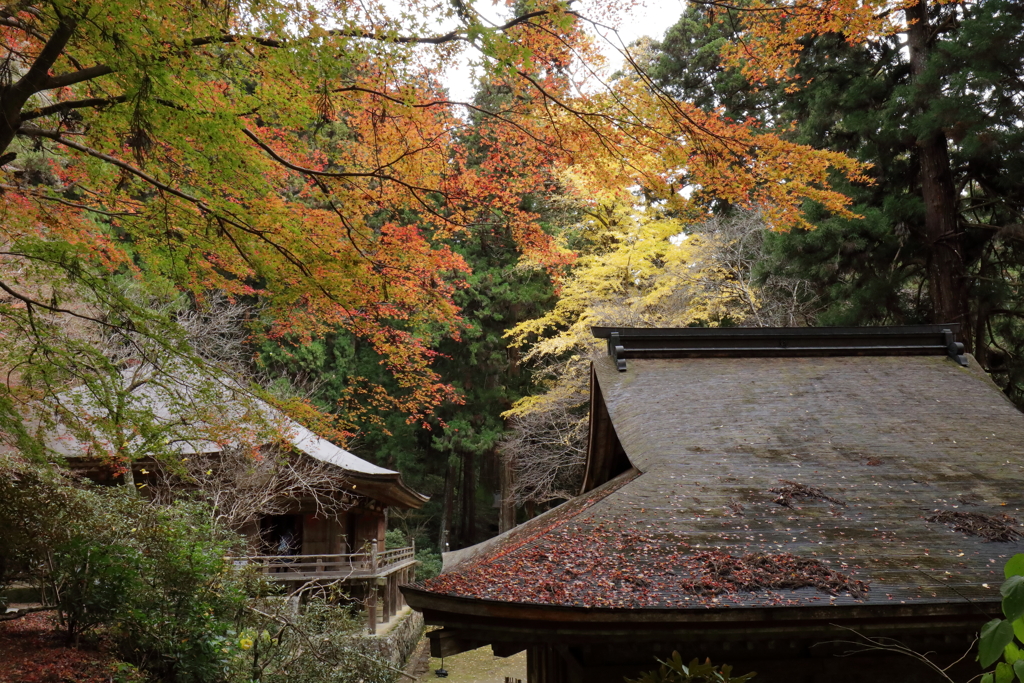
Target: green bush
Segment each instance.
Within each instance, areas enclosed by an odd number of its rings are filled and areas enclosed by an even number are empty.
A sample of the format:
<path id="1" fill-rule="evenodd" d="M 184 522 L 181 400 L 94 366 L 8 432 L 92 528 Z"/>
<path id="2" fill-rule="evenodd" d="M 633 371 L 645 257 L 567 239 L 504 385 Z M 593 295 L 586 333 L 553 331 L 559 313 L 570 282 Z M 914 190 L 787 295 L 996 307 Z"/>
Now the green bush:
<path id="1" fill-rule="evenodd" d="M 661 666 L 656 670 L 645 673 L 639 678 L 634 680 L 626 679 L 626 683 L 743 683 L 756 676 L 753 672 L 736 677 L 731 676 L 732 666 L 724 665 L 720 667 L 714 665 L 708 660 L 702 663 L 698 659 L 694 659 L 688 664 L 684 663 L 679 652 L 673 652 L 671 657 L 666 661 L 660 661 Z"/>
<path id="2" fill-rule="evenodd" d="M 314 601 L 299 615 L 286 598 L 270 596 L 273 590 L 255 570 L 237 570 L 224 559 L 242 539 L 215 526 L 208 506 L 184 501 L 164 506 L 145 501 L 128 488 L 80 485 L 54 471 L 0 457 L 0 538 L 0 583 L 31 577 L 46 600 L 56 607 L 61 623 L 73 642 L 92 629 L 103 629 L 123 661 L 115 679 L 126 682 L 145 679 L 165 683 L 393 683 L 398 673 L 361 635 L 365 619 L 352 610 Z M 418 556 L 433 574 L 440 568 L 440 557 L 423 550 Z M 389 534 L 389 540 L 406 545 L 400 532 Z"/>
<path id="3" fill-rule="evenodd" d="M 49 575 L 50 586 L 57 606 L 58 621 L 67 632 L 68 640 L 77 647 L 81 635 L 116 618 L 140 589 L 140 556 L 135 549 L 119 544 L 106 544 L 92 538 L 77 536 L 58 546 L 54 552 Z"/>
<path id="4" fill-rule="evenodd" d="M 53 549 L 71 540 L 80 526 L 81 520 L 90 518 L 92 508 L 78 490 L 72 486 L 70 480 L 48 467 L 27 462 L 9 454 L 0 455 L 0 566 L 0 593 L 14 581 L 27 581 L 42 589 L 40 579 Z"/>
<path id="5" fill-rule="evenodd" d="M 322 601 L 311 601 L 300 615 L 293 615 L 282 600 L 264 600 L 248 613 L 245 626 L 239 633 L 237 643 L 241 653 L 235 660 L 233 679 L 240 681 L 258 681 L 268 683 L 394 683 L 399 671 L 376 652 L 368 639 L 363 638 L 364 618 L 351 607 L 342 607 Z"/>
<path id="6" fill-rule="evenodd" d="M 1005 618 L 991 620 L 982 627 L 978 648 L 978 660 L 983 668 L 988 668 L 994 664 L 995 670 L 981 676 L 981 683 L 1011 683 L 1015 681 L 1024 681 L 1024 554 L 1016 554 L 1008 560 L 1004 567 L 1005 582 L 1001 586 L 1002 603 L 1001 608 Z"/>
<path id="7" fill-rule="evenodd" d="M 234 651 L 233 636 L 247 597 L 242 577 L 223 559 L 238 539 L 217 529 L 210 523 L 208 511 L 201 505 L 179 503 L 171 506 L 158 506 L 136 500 L 122 501 L 123 519 L 130 521 L 132 542 L 141 553 L 139 589 L 133 593 L 110 626 L 120 656 L 159 680 L 171 682 L 206 683 L 222 680 Z"/>
<path id="8" fill-rule="evenodd" d="M 418 582 L 438 575 L 442 568 L 442 558 L 440 554 L 432 550 L 423 548 L 417 551 L 415 557 L 419 563 L 416 568 L 416 573 L 415 577 Z"/>
<path id="9" fill-rule="evenodd" d="M 387 530 L 385 534 L 385 548 L 389 550 L 407 547 L 409 543 L 405 533 L 399 529 Z"/>
<path id="10" fill-rule="evenodd" d="M 178 683 L 210 683 L 223 680 L 235 651 L 235 631 L 248 591 L 246 574 L 232 570 L 223 558 L 241 539 L 214 526 L 207 506 L 182 502 L 167 506 L 150 503 L 124 487 L 81 486 L 55 472 L 5 456 L 0 459 L 0 556 L 5 560 L 0 570 L 0 584 L 19 578 L 34 581 L 47 604 L 55 605 L 60 622 L 73 643 L 92 628 L 104 627 L 121 657 L 154 680 Z"/>

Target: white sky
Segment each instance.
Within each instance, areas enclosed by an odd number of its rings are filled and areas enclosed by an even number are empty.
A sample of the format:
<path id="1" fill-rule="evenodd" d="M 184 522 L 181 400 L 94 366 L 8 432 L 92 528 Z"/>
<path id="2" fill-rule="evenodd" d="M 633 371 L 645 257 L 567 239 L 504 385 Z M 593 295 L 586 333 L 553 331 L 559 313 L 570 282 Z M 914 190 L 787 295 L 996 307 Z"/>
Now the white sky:
<path id="1" fill-rule="evenodd" d="M 626 46 L 640 37 L 646 35 L 656 39 L 662 38 L 666 30 L 674 24 L 682 14 L 685 4 L 684 0 L 641 0 L 641 4 L 626 15 L 618 29 L 619 37 Z M 451 99 L 458 101 L 471 101 L 473 94 L 473 86 L 468 61 L 473 55 L 467 51 L 464 55 L 467 62 L 449 67 L 446 80 Z M 507 9 L 504 5 L 492 5 L 486 0 L 482 0 L 473 7 L 493 22 L 500 23 L 506 20 L 502 18 Z M 621 58 L 607 42 L 601 41 L 605 47 L 604 52 L 613 70 L 621 66 Z"/>

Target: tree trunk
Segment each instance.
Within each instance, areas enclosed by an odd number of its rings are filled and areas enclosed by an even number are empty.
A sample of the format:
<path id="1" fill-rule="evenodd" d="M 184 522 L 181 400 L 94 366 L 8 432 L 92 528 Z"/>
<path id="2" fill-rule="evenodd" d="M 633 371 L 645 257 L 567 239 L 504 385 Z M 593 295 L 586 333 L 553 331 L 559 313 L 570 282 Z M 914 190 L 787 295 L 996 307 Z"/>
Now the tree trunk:
<path id="1" fill-rule="evenodd" d="M 59 22 L 34 62 L 19 80 L 9 85 L 0 87 L 0 153 L 6 152 L 13 141 L 21 124 L 21 110 L 32 96 L 46 88 L 50 78 L 49 73 L 77 28 L 78 18 L 59 16 Z M 8 157 L 4 163 L 10 163 Z"/>
<path id="2" fill-rule="evenodd" d="M 973 331 L 970 320 L 966 269 L 963 257 L 962 234 L 959 224 L 956 198 L 945 133 L 939 129 L 927 133 L 917 140 L 923 201 L 925 206 L 924 233 L 928 251 L 928 267 L 929 289 L 933 309 L 934 323 L 960 323 L 962 338 L 969 352 L 973 349 Z M 941 84 L 925 77 L 933 40 L 930 34 L 927 0 L 920 0 L 906 10 L 908 19 L 913 22 L 908 28 L 907 36 L 911 70 L 916 88 L 916 103 L 919 110 L 924 111 L 931 101 L 941 96 Z"/>
<path id="3" fill-rule="evenodd" d="M 986 336 L 989 312 L 991 308 L 991 301 L 985 296 L 976 296 L 974 303 L 974 340 L 973 355 L 981 367 L 988 369 L 989 357 Z M 977 275 L 979 282 L 985 282 L 987 278 L 991 277 L 991 270 L 988 250 L 986 248 L 982 253 L 979 259 Z"/>
<path id="4" fill-rule="evenodd" d="M 449 551 L 452 524 L 455 489 L 455 481 L 457 474 L 455 459 L 448 455 L 448 463 L 445 476 L 444 491 L 444 496 L 439 543 L 439 548 L 442 553 Z"/>
<path id="5" fill-rule="evenodd" d="M 459 547 L 465 547 L 475 543 L 476 531 L 476 471 L 475 454 L 467 451 L 463 456 L 463 479 L 460 493 L 462 498 L 462 521 Z"/>
<path id="6" fill-rule="evenodd" d="M 503 533 L 515 526 L 515 505 L 511 495 L 514 475 L 511 458 L 503 454 L 499 454 L 500 496 L 499 523 L 499 533 Z"/>

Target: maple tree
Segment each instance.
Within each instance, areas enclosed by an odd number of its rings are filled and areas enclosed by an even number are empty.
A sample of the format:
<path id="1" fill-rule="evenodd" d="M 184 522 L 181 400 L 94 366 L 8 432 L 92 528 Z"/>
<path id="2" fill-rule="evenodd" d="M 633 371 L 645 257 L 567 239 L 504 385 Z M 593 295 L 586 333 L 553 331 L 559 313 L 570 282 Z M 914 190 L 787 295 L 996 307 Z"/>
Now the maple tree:
<path id="1" fill-rule="evenodd" d="M 734 122 L 671 98 L 637 70 L 602 87 L 586 18 L 565 4 L 522 4 L 503 26 L 488 25 L 472 8 L 412 2 L 397 8 L 380 3 L 187 3 L 172 6 L 51 0 L 3 7 L 0 148 L 4 255 L 3 335 L 15 342 L 3 365 L 19 369 L 5 399 L 5 432 L 25 448 L 12 403 L 27 392 L 35 402 L 63 387 L 118 370 L 93 342 L 96 328 L 129 328 L 167 341 L 160 353 L 188 353 L 148 302 L 181 291 L 200 309 L 212 290 L 263 301 L 259 325 L 272 338 L 305 341 L 341 330 L 369 343 L 395 382 L 394 390 L 357 376 L 347 382 L 359 409 L 397 411 L 422 421 L 436 405 L 459 398 L 434 368 L 437 340 L 459 337 L 462 323 L 455 296 L 469 267 L 448 241 L 474 230 L 486 216 L 505 225 L 526 260 L 556 270 L 572 257 L 539 227 L 536 213 L 520 206 L 522 196 L 545 188 L 549 169 L 572 166 L 594 186 L 619 188 L 639 183 L 674 207 L 702 207 L 715 200 L 762 207 L 770 227 L 805 226 L 800 207 L 808 199 L 848 216 L 847 198 L 829 188 L 830 171 L 860 180 L 863 170 L 847 157 L 794 144 L 746 122 Z M 459 57 L 468 44 L 482 51 L 486 85 L 507 95 L 499 103 L 457 105 L 482 115 L 494 141 L 490 154 L 477 162 L 456 134 L 465 124 L 438 84 L 443 65 Z M 120 277 L 151 293 L 133 305 L 114 285 Z M 454 26 L 449 32 L 431 32 L 438 17 Z"/>
<path id="2" fill-rule="evenodd" d="M 439 538 L 456 548 L 482 540 L 493 520 L 491 492 L 497 490 L 495 446 L 505 431 L 500 412 L 532 388 L 532 374 L 519 370 L 517 355 L 502 336 L 508 325 L 539 315 L 554 302 L 551 275 L 540 264 L 524 263 L 510 223 L 501 213 L 489 211 L 483 202 L 474 229 L 443 240 L 471 267 L 465 286 L 454 293 L 453 300 L 459 306 L 462 327 L 459 339 L 440 339 L 435 347 L 440 354 L 433 366 L 460 394 L 461 402 L 442 405 L 429 419 L 430 431 L 408 423 L 400 413 L 381 411 L 359 422 L 359 435 L 348 448 L 380 465 L 399 470 L 411 487 L 432 497 L 422 509 L 391 515 L 391 522 L 403 529 L 419 548 L 436 547 Z M 296 348 L 268 341 L 261 345 L 260 356 L 270 372 L 283 374 L 297 385 L 312 384 L 314 402 L 329 409 L 347 394 L 350 376 L 363 377 L 390 390 L 395 386 L 380 365 L 379 353 L 348 335 L 339 332 Z M 484 114 L 476 113 L 459 134 L 467 165 L 488 166 L 501 174 L 525 172 L 502 148 L 500 133 Z M 565 217 L 557 188 L 535 191 L 519 197 L 518 209 L 532 213 L 545 232 L 556 236 Z M 493 109 L 508 105 L 508 94 L 498 87 L 477 94 L 475 104 Z"/>

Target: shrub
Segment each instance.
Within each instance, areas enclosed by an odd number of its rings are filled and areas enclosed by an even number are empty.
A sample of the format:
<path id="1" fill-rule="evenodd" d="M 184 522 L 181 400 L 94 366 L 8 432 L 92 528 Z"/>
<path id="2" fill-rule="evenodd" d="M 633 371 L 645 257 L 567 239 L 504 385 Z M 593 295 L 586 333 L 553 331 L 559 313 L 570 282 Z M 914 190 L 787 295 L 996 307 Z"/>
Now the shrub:
<path id="1" fill-rule="evenodd" d="M 0 592 L 14 581 L 29 581 L 39 589 L 43 570 L 53 549 L 71 540 L 80 520 L 89 518 L 90 509 L 80 492 L 70 485 L 71 481 L 47 467 L 27 462 L 13 455 L 4 454 L 0 456 L 0 564 Z"/>
<path id="2" fill-rule="evenodd" d="M 56 603 L 59 623 L 66 630 L 69 642 L 78 647 L 80 636 L 88 631 L 115 618 L 140 588 L 140 557 L 134 549 L 118 544 L 105 544 L 94 539 L 79 535 L 58 546 L 53 554 L 49 574 L 49 586 Z"/>
<path id="3" fill-rule="evenodd" d="M 229 567 L 223 558 L 240 539 L 213 525 L 208 506 L 184 501 L 167 506 L 147 502 L 126 488 L 78 485 L 58 473 L 5 456 L 0 459 L 0 554 L 5 559 L 0 571 L 0 584 L 24 577 L 38 585 L 45 601 L 56 608 L 59 619 L 73 643 L 92 628 L 105 627 L 122 659 L 144 671 L 151 679 L 179 683 L 204 683 L 223 680 L 234 651 L 234 631 L 246 598 L 246 575 Z"/>
<path id="4" fill-rule="evenodd" d="M 987 669 L 995 663 L 995 671 L 983 674 L 980 683 L 1011 683 L 1015 680 L 1024 681 L 1024 554 L 1016 554 L 1008 560 L 1004 567 L 1004 575 L 1006 580 L 1001 587 L 1002 602 L 1001 607 L 1005 619 L 995 619 L 985 624 L 982 628 L 978 646 L 978 659 L 982 667 Z"/>
<path id="5" fill-rule="evenodd" d="M 169 506 L 153 505 L 137 499 L 120 499 L 122 524 L 130 524 L 130 543 L 140 552 L 139 585 L 109 625 L 121 658 L 147 671 L 149 675 L 163 681 L 204 683 L 222 680 L 234 650 L 230 645 L 246 596 L 241 577 L 223 559 L 237 539 L 212 526 L 207 510 L 202 505 L 179 503 Z"/>
<path id="6" fill-rule="evenodd" d="M 415 558 L 419 563 L 416 569 L 416 573 L 415 577 L 417 581 L 425 580 L 438 575 L 442 568 L 442 558 L 440 554 L 432 550 L 424 548 L 416 552 Z"/>
<path id="7" fill-rule="evenodd" d="M 390 550 L 400 548 L 407 547 L 409 543 L 405 533 L 401 530 L 397 529 L 387 530 L 385 534 L 385 548 Z"/>
<path id="8" fill-rule="evenodd" d="M 639 678 L 635 680 L 626 679 L 627 683 L 744 683 L 755 676 L 754 672 L 735 677 L 731 676 L 732 666 L 724 665 L 720 667 L 711 664 L 710 659 L 701 664 L 698 659 L 693 659 L 688 665 L 684 663 L 680 654 L 676 650 L 667 661 L 660 661 L 661 666 L 656 670 L 645 673 Z"/>
<path id="9" fill-rule="evenodd" d="M 365 620 L 351 607 L 341 607 L 322 601 L 311 601 L 300 615 L 293 615 L 282 600 L 263 600 L 247 617 L 244 629 L 239 632 L 237 643 L 241 653 L 235 660 L 234 677 L 245 681 L 256 680 L 267 683 L 394 683 L 399 672 L 371 646 L 369 641 L 361 636 Z"/>

